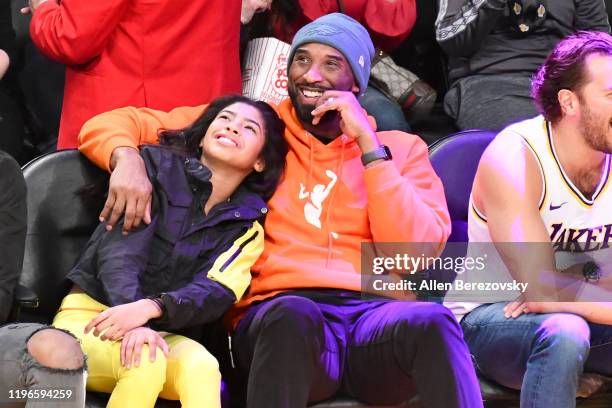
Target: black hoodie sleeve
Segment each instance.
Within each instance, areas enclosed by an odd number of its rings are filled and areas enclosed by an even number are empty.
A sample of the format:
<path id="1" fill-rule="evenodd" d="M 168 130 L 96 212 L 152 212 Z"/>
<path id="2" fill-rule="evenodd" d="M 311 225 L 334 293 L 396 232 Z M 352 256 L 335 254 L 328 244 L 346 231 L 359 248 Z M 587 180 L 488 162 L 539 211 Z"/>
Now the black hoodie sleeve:
<path id="1" fill-rule="evenodd" d="M 496 27 L 498 20 L 504 16 L 507 3 L 507 0 L 439 0 L 439 13 L 435 25 L 437 41 L 447 55 L 455 57 L 469 56 L 479 49 L 481 44 L 492 30 Z"/>
<path id="2" fill-rule="evenodd" d="M 576 12 L 574 24 L 574 28 L 577 30 L 598 31 L 610 33 L 610 25 L 604 2 L 597 0 L 578 0 L 576 3 Z"/>

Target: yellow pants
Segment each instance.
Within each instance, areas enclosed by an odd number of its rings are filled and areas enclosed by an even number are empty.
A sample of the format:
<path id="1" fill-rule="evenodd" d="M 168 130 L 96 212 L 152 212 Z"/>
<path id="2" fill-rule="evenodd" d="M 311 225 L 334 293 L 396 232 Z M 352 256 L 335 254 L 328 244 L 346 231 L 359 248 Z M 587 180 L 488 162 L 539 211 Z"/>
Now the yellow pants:
<path id="1" fill-rule="evenodd" d="M 155 362 L 150 362 L 148 345 L 143 346 L 139 367 L 124 368 L 120 362 L 120 351 L 121 341 L 103 341 L 93 335 L 93 330 L 84 336 L 84 328 L 93 317 L 108 308 L 85 294 L 69 294 L 64 299 L 52 325 L 56 327 L 68 330 L 80 340 L 82 348 L 87 357 L 88 372 L 87 389 L 93 391 L 111 393 L 107 407 L 114 408 L 137 407 L 154 407 L 157 397 L 180 401 L 183 408 L 221 408 L 220 395 L 221 377 L 217 360 L 199 343 L 186 337 L 174 334 L 166 334 L 164 338 L 170 348 L 168 358 L 158 348 Z"/>

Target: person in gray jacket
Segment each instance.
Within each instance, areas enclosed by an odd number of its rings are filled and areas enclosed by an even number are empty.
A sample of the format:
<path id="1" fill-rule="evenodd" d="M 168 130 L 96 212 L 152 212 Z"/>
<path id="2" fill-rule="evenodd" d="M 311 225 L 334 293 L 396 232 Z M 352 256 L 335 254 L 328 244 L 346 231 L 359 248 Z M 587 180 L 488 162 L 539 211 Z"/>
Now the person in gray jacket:
<path id="1" fill-rule="evenodd" d="M 439 0 L 439 13 L 436 22 L 436 40 L 449 58 L 449 81 L 451 85 L 444 99 L 444 108 L 447 114 L 453 118 L 460 129 L 477 129 L 500 130 L 511 123 L 538 115 L 531 94 L 531 78 L 553 48 L 563 38 L 577 31 L 596 31 L 611 32 L 604 2 L 600 0 Z"/>

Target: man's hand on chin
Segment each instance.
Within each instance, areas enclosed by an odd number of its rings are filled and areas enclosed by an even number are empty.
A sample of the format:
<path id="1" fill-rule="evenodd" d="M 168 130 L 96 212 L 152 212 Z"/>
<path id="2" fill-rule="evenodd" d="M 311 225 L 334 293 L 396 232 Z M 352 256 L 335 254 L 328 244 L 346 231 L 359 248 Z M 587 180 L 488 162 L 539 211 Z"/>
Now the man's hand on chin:
<path id="1" fill-rule="evenodd" d="M 312 112 L 313 118 L 312 125 L 316 126 L 326 112 L 337 111 L 340 116 L 340 130 L 347 136 L 356 140 L 362 152 L 368 152 L 374 150 L 380 146 L 377 136 L 369 121 L 365 112 L 352 92 L 344 91 L 326 91 L 319 99 L 315 108 Z"/>

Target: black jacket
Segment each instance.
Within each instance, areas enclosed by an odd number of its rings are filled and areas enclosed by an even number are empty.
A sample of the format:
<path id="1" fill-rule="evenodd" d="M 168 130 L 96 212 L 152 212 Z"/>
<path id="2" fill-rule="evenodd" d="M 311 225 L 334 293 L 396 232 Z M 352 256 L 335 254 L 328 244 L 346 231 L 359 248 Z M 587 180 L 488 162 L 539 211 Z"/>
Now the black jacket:
<path id="1" fill-rule="evenodd" d="M 183 159 L 163 146 L 142 146 L 141 153 L 153 186 L 153 206 L 151 223 L 140 227 L 127 235 L 122 234 L 120 224 L 107 233 L 104 223 L 98 226 L 80 259 L 67 277 L 97 301 L 110 306 L 122 304 L 153 296 L 161 296 L 166 308 L 164 316 L 151 322 L 156 329 L 171 330 L 210 322 L 220 317 L 246 290 L 250 282 L 250 268 L 263 250 L 263 229 L 258 221 L 266 214 L 267 208 L 260 197 L 243 187 L 239 188 L 228 201 L 214 206 L 205 217 L 203 207 L 211 193 L 210 170 L 194 158 Z"/>
<path id="2" fill-rule="evenodd" d="M 440 10 L 436 23 L 436 36 L 439 44 L 449 57 L 449 78 L 451 82 L 470 75 L 524 74 L 531 75 L 535 72 L 558 42 L 566 36 L 580 30 L 611 32 L 603 0 L 539 0 L 547 7 L 543 25 L 524 34 L 520 34 L 512 30 L 509 23 L 510 6 L 516 3 L 525 5 L 538 2 L 522 0 L 517 2 L 508 0 L 438 0 Z"/>

